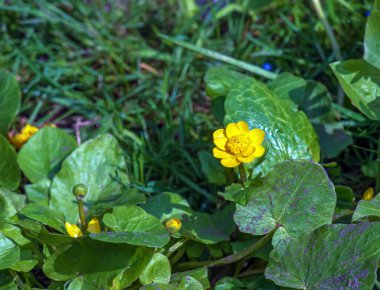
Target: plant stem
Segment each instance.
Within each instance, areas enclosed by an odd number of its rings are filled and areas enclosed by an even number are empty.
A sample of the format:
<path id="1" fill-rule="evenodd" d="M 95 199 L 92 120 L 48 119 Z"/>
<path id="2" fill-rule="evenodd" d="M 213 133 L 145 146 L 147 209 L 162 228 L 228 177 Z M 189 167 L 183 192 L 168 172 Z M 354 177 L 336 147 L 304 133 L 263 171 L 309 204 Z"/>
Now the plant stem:
<path id="1" fill-rule="evenodd" d="M 84 209 L 84 203 L 82 198 L 78 199 L 77 198 L 78 204 L 78 211 L 80 219 L 81 227 L 83 232 L 85 232 L 87 227 L 86 224 L 85 214 Z"/>
<path id="2" fill-rule="evenodd" d="M 188 238 L 184 238 L 186 239 L 182 239 L 176 243 L 168 249 L 167 256 L 168 258 L 178 249 L 185 244 L 188 240 Z"/>
<path id="3" fill-rule="evenodd" d="M 238 167 L 240 175 L 241 183 L 244 189 L 246 188 L 245 185 L 246 178 L 246 174 L 245 170 L 244 165 L 245 164 L 241 163 L 240 164 Z"/>
<path id="4" fill-rule="evenodd" d="M 255 243 L 239 252 L 234 254 L 217 260 L 209 261 L 204 261 L 186 262 L 178 264 L 177 267 L 178 269 L 183 270 L 192 269 L 205 266 L 209 267 L 213 267 L 225 265 L 233 263 L 241 260 L 251 255 L 261 248 L 271 239 L 278 227 L 276 227 L 270 232 L 261 238 Z"/>

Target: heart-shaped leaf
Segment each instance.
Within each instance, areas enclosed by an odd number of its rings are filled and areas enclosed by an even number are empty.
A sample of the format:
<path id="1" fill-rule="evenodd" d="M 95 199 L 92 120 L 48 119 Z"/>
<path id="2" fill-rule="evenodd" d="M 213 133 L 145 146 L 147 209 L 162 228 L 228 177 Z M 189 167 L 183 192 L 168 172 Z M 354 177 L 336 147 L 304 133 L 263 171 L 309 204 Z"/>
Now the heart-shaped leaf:
<path id="1" fill-rule="evenodd" d="M 128 179 L 122 170 L 126 167 L 122 151 L 114 137 L 108 134 L 88 141 L 83 144 L 65 159 L 62 165 L 62 169 L 56 174 L 51 187 L 51 192 L 50 207 L 54 210 L 60 211 L 65 215 L 66 221 L 73 223 L 77 223 L 79 217 L 76 200 L 72 193 L 73 187 L 78 184 L 85 184 L 88 188 L 88 192 L 84 199 L 88 215 L 90 216 L 102 213 L 102 209 L 96 209 L 90 206 L 87 207 L 87 201 L 90 205 L 110 199 L 115 196 L 120 195 L 123 191 L 122 185 L 117 180 L 124 182 Z"/>
<path id="2" fill-rule="evenodd" d="M 40 130 L 30 138 L 27 143 L 23 146 L 18 155 L 18 162 L 22 171 L 31 182 L 36 183 L 46 178 L 52 179 L 55 174 L 59 171 L 61 164 L 65 157 L 71 153 L 77 146 L 75 139 L 64 131 L 60 129 L 51 127 L 45 127 Z"/>
<path id="3" fill-rule="evenodd" d="M 281 286 L 298 289 L 318 290 L 323 289 L 370 289 L 374 286 L 380 251 L 379 247 L 380 239 L 380 223 L 362 223 L 348 225 L 340 224 L 326 225 L 310 233 L 306 233 L 295 240 L 290 241 L 288 246 L 283 254 L 276 251 L 272 252 L 268 266 L 265 271 L 265 276 Z"/>
<path id="4" fill-rule="evenodd" d="M 160 253 L 155 253 L 152 258 L 150 262 L 146 267 L 140 277 L 140 279 L 141 283 L 145 285 L 147 284 L 156 283 L 165 284 L 169 284 L 171 273 L 171 268 L 170 263 L 167 257 L 164 255 Z"/>
<path id="5" fill-rule="evenodd" d="M 244 121 L 248 123 L 250 129 L 259 128 L 263 130 L 266 134 L 266 138 L 264 144 L 267 150 L 264 161 L 261 165 L 261 169 L 265 173 L 273 166 L 278 163 L 286 160 L 295 159 L 305 159 L 319 161 L 320 150 L 316 134 L 311 124 L 304 113 L 297 110 L 290 99 L 280 98 L 262 83 L 252 78 L 246 78 L 236 82 L 232 86 L 225 102 L 226 114 L 224 122 L 227 124 L 233 122 Z"/>
<path id="6" fill-rule="evenodd" d="M 268 174 L 263 179 L 263 185 L 251 188 L 252 198 L 247 206 L 237 205 L 237 209 L 235 214 L 234 219 L 240 230 L 245 233 L 249 233 L 253 235 L 263 235 L 278 227 L 273 239 L 273 246 L 284 250 L 288 241 L 295 238 L 304 233 L 309 232 L 322 225 L 331 223 L 336 203 L 336 196 L 333 185 L 329 179 L 324 169 L 319 165 L 315 163 L 303 160 L 293 160 L 281 163 L 273 167 Z"/>
<path id="7" fill-rule="evenodd" d="M 103 223 L 108 227 L 115 231 L 114 232 L 91 234 L 90 238 L 111 243 L 124 243 L 149 247 L 162 247 L 169 242 L 169 235 L 165 228 L 157 218 L 147 213 L 141 208 L 137 206 L 129 206 L 127 207 L 118 207 L 114 208 L 112 214 L 110 213 L 105 214 L 103 218 Z"/>

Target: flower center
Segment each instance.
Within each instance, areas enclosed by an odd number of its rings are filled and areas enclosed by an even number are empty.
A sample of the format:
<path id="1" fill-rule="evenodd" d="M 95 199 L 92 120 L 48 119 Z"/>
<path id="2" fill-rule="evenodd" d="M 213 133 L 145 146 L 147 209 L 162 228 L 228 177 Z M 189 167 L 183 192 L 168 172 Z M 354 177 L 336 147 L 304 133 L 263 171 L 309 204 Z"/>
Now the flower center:
<path id="1" fill-rule="evenodd" d="M 250 139 L 247 137 L 243 135 L 238 135 L 236 136 L 230 137 L 226 143 L 226 147 L 229 152 L 233 154 L 238 154 L 240 153 L 250 145 Z"/>

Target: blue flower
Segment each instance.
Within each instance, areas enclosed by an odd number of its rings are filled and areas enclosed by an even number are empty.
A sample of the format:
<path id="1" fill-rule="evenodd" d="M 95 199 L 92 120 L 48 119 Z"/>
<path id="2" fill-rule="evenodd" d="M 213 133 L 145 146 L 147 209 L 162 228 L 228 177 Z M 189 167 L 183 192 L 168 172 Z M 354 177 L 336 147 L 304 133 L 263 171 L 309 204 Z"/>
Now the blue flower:
<path id="1" fill-rule="evenodd" d="M 273 65 L 271 63 L 265 62 L 262 66 L 263 69 L 269 71 L 273 71 Z"/>

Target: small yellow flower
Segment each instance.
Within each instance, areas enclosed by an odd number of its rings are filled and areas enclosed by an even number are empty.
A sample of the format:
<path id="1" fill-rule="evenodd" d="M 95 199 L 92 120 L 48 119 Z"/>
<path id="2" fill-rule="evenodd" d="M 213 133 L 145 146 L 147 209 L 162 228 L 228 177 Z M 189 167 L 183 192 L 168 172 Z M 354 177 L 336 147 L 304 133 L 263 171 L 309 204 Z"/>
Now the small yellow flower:
<path id="1" fill-rule="evenodd" d="M 368 201 L 372 199 L 374 195 L 374 189 L 371 187 L 367 189 L 364 193 L 362 197 L 362 199 Z"/>
<path id="2" fill-rule="evenodd" d="M 23 127 L 20 133 L 13 135 L 15 136 L 10 136 L 10 139 L 11 143 L 16 147 L 14 148 L 20 149 L 28 140 L 31 137 L 39 130 L 38 128 L 29 124 L 27 124 L 27 125 Z"/>
<path id="3" fill-rule="evenodd" d="M 67 222 L 66 221 L 65 226 L 66 230 L 69 236 L 75 238 L 77 238 L 83 236 L 83 235 L 80 229 L 77 225 L 71 224 Z"/>
<path id="4" fill-rule="evenodd" d="M 100 233 L 101 231 L 100 224 L 98 218 L 94 217 L 93 217 L 88 224 L 87 229 L 88 232 L 93 233 Z"/>
<path id="5" fill-rule="evenodd" d="M 166 228 L 170 233 L 174 233 L 178 232 L 181 228 L 182 225 L 180 220 L 176 218 L 171 218 L 167 220 L 166 220 L 164 224 Z"/>
<path id="6" fill-rule="evenodd" d="M 216 146 L 213 150 L 213 154 L 215 158 L 221 159 L 221 164 L 225 167 L 235 167 L 242 163 L 251 163 L 255 158 L 260 157 L 265 153 L 265 148 L 261 145 L 265 137 L 265 132 L 258 128 L 250 130 L 247 123 L 243 121 L 235 123 L 231 123 L 227 125 L 226 129 L 218 129 L 213 134 L 213 141 Z"/>

